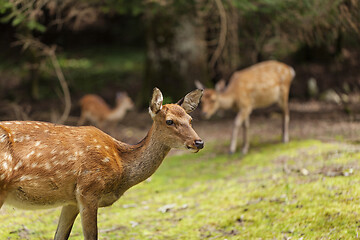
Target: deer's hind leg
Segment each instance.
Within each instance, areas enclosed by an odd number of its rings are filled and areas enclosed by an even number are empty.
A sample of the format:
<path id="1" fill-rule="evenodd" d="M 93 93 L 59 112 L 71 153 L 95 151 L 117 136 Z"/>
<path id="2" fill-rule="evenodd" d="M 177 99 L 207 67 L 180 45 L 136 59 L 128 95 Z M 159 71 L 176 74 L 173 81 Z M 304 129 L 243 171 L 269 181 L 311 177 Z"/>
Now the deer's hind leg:
<path id="1" fill-rule="evenodd" d="M 6 198 L 4 190 L 0 190 L 0 210 L 1 208 L 4 203 Z"/>
<path id="2" fill-rule="evenodd" d="M 289 142 L 289 125 L 290 117 L 289 108 L 288 104 L 289 90 L 283 89 L 282 92 L 282 96 L 279 102 L 278 103 L 281 108 L 283 112 L 282 129 L 282 141 L 285 143 Z"/>

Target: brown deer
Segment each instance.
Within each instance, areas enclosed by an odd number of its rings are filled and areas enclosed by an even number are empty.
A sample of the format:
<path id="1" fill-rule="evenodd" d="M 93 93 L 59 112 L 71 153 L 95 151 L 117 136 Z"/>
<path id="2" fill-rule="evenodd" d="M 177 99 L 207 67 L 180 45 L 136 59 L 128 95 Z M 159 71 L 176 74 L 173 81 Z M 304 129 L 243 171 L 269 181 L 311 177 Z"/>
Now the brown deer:
<path id="1" fill-rule="evenodd" d="M 84 96 L 80 99 L 81 115 L 77 125 L 83 125 L 88 120 L 96 126 L 102 129 L 107 124 L 111 122 L 115 122 L 123 119 L 125 115 L 128 110 L 131 110 L 135 107 L 133 102 L 126 92 L 119 92 L 116 96 L 116 107 L 112 110 L 108 105 L 100 96 L 93 94 L 88 94 Z"/>
<path id="2" fill-rule="evenodd" d="M 155 88 L 150 104 L 149 110 L 153 123 L 146 137 L 136 145 L 131 145 L 118 141 L 95 127 L 89 126 L 74 127 L 42 122 L 28 121 L 12 121 L 0 122 L 0 208 L 5 203 L 16 207 L 28 209 L 47 208 L 63 206 L 54 239 L 68 239 L 75 219 L 80 212 L 84 239 L 97 239 L 98 234 L 97 225 L 97 212 L 99 207 L 109 206 L 119 199 L 126 190 L 150 177 L 157 169 L 171 148 L 184 148 L 196 153 L 205 146 L 191 125 L 191 118 L 188 114 L 196 108 L 202 95 L 202 90 L 197 89 L 189 93 L 176 104 L 170 104 L 162 105 L 163 97 L 159 89 Z"/>
<path id="3" fill-rule="evenodd" d="M 218 109 L 233 109 L 238 112 L 235 121 L 232 134 L 229 153 L 232 154 L 236 151 L 238 131 L 241 124 L 243 127 L 243 142 L 242 153 L 247 154 L 249 147 L 249 142 L 247 134 L 250 122 L 250 114 L 255 109 L 269 106 L 276 103 L 282 108 L 283 114 L 283 123 L 282 138 L 284 143 L 289 142 L 288 124 L 289 126 L 289 116 L 288 99 L 291 83 L 295 75 L 294 69 L 286 64 L 276 61 L 266 61 L 254 65 L 250 67 L 234 73 L 230 78 L 228 86 L 225 88 L 225 82 L 221 81 L 216 85 L 215 89 L 205 89 L 201 104 L 203 112 L 206 118 L 210 118 Z M 200 82 L 196 81 L 195 83 L 198 88 L 204 88 Z"/>

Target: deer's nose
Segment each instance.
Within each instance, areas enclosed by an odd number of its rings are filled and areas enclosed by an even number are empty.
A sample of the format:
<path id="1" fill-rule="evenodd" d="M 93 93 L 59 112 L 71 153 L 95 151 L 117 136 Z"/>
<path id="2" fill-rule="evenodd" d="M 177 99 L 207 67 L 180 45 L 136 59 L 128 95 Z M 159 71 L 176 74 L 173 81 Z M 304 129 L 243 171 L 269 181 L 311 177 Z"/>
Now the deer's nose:
<path id="1" fill-rule="evenodd" d="M 204 146 L 204 142 L 201 140 L 195 140 L 195 145 L 197 148 L 198 149 L 202 149 Z"/>

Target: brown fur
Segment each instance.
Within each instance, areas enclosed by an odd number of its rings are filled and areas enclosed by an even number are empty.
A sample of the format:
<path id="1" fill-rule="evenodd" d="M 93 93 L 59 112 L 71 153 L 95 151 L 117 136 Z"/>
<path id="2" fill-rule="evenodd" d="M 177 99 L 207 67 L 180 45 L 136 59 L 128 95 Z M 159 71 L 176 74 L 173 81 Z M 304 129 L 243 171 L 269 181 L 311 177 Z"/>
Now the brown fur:
<path id="1" fill-rule="evenodd" d="M 134 104 L 128 95 L 124 92 L 117 95 L 116 102 L 116 107 L 112 110 L 103 99 L 97 95 L 93 94 L 88 94 L 81 98 L 80 101 L 81 111 L 81 115 L 77 125 L 84 125 L 85 121 L 89 121 L 94 124 L 100 128 L 102 128 L 110 122 L 115 122 L 123 119 L 127 111 L 134 108 Z"/>
<path id="2" fill-rule="evenodd" d="M 208 119 L 219 109 L 232 109 L 238 112 L 235 120 L 230 147 L 230 153 L 234 153 L 236 149 L 236 143 L 239 127 L 243 124 L 243 146 L 242 153 L 247 153 L 249 146 L 247 135 L 247 131 L 250 123 L 249 116 L 254 109 L 266 107 L 276 103 L 283 109 L 283 141 L 286 142 L 289 140 L 288 133 L 289 113 L 288 106 L 288 99 L 291 83 L 295 75 L 293 68 L 283 63 L 275 61 L 266 61 L 254 65 L 243 70 L 235 72 L 231 77 L 228 85 L 223 91 L 219 91 L 212 89 L 205 89 L 202 101 L 202 110 Z M 224 87 L 218 87 L 219 90 Z"/>
<path id="3" fill-rule="evenodd" d="M 21 208 L 31 209 L 63 206 L 55 239 L 68 239 L 75 217 L 80 213 L 85 239 L 97 239 L 97 208 L 112 205 L 126 190 L 151 176 L 156 170 L 172 147 L 184 147 L 198 151 L 195 142 L 200 139 L 190 125 L 191 118 L 181 106 L 173 104 L 168 104 L 157 110 L 157 114 L 153 113 L 153 124 L 146 137 L 136 145 L 129 145 L 116 140 L 95 127 L 72 127 L 43 122 L 25 121 L 18 121 L 0 122 L 0 207 L 5 203 Z M 165 123 L 169 119 L 173 120 L 175 125 L 170 126 Z"/>

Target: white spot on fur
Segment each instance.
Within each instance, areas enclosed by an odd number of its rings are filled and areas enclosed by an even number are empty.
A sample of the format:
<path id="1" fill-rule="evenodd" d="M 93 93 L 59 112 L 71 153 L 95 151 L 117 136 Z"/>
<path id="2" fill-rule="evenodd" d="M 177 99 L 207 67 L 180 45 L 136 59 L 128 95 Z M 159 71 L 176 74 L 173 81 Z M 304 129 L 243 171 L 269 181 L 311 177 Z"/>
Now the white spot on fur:
<path id="1" fill-rule="evenodd" d="M 99 149 L 101 148 L 101 145 L 97 145 L 96 148 Z"/>
<path id="2" fill-rule="evenodd" d="M 33 123 L 31 122 L 26 122 L 26 124 L 31 125 Z"/>
<path id="3" fill-rule="evenodd" d="M 33 127 L 37 128 L 41 128 L 39 126 L 36 125 Z"/>
<path id="4" fill-rule="evenodd" d="M 25 176 L 21 176 L 19 180 L 22 181 L 31 180 L 34 178 L 28 175 Z"/>
<path id="5" fill-rule="evenodd" d="M 38 165 L 39 164 L 35 162 L 31 164 L 31 166 L 32 168 L 36 168 Z"/>
<path id="6" fill-rule="evenodd" d="M 39 153 L 36 154 L 37 157 L 39 157 L 43 154 L 39 152 Z"/>
<path id="7" fill-rule="evenodd" d="M 13 160 L 12 159 L 12 158 L 11 154 L 10 154 L 6 152 L 3 154 L 5 156 L 3 157 L 9 161 Z"/>
<path id="8" fill-rule="evenodd" d="M 40 145 L 39 148 L 44 149 L 44 148 L 48 148 L 48 145 L 44 144 L 42 145 Z"/>
<path id="9" fill-rule="evenodd" d="M 57 151 L 54 149 L 52 149 L 50 153 L 52 154 L 56 154 Z"/>
<path id="10" fill-rule="evenodd" d="M 14 168 L 14 170 L 16 170 L 20 168 L 23 164 L 23 162 L 21 161 L 19 161 Z"/>
<path id="11" fill-rule="evenodd" d="M 39 146 L 41 143 L 41 141 L 36 141 L 34 146 Z"/>
<path id="12" fill-rule="evenodd" d="M 106 148 L 104 149 L 109 150 L 109 147 L 107 146 L 104 147 Z"/>
<path id="13" fill-rule="evenodd" d="M 31 151 L 28 155 L 27 153 L 26 159 L 27 157 L 29 159 L 34 153 L 35 155 L 35 151 Z"/>
<path id="14" fill-rule="evenodd" d="M 3 162 L 2 166 L 3 164 L 3 169 L 6 170 L 8 169 L 8 163 L 7 162 Z"/>
<path id="15" fill-rule="evenodd" d="M 5 174 L 1 174 L 0 176 L 0 180 L 4 180 L 5 178 Z"/>
<path id="16" fill-rule="evenodd" d="M 50 163 L 46 162 L 44 167 L 46 168 L 44 169 L 50 170 L 51 168 L 51 167 Z"/>
<path id="17" fill-rule="evenodd" d="M 43 133 L 48 133 L 50 131 L 47 129 L 43 131 L 45 132 Z"/>
<path id="18" fill-rule="evenodd" d="M 11 122 L 6 122 L 3 124 L 7 125 L 11 125 L 13 123 Z"/>
<path id="19" fill-rule="evenodd" d="M 111 160 L 107 157 L 102 160 L 105 164 L 106 163 L 110 161 Z"/>
<path id="20" fill-rule="evenodd" d="M 15 124 L 20 125 L 22 123 L 17 121 L 16 120 Z"/>
<path id="21" fill-rule="evenodd" d="M 14 140 L 16 142 L 17 141 L 18 142 L 22 142 L 24 140 L 24 136 L 22 136 Z"/>
<path id="22" fill-rule="evenodd" d="M 29 141 L 31 139 L 30 135 L 26 135 L 25 138 L 25 140 Z"/>

